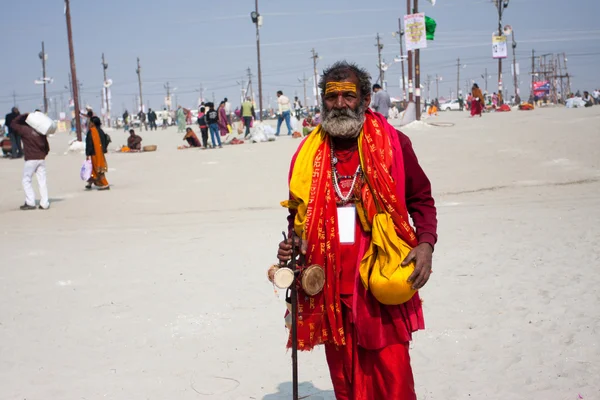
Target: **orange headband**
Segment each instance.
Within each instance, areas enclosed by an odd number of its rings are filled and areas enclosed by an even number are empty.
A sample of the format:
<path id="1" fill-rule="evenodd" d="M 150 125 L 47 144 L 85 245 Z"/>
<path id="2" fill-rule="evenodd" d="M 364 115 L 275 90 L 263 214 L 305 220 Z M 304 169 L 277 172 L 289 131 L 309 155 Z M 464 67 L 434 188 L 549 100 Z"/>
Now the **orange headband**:
<path id="1" fill-rule="evenodd" d="M 352 92 L 356 93 L 356 86 L 354 83 L 348 82 L 328 82 L 326 85 L 326 89 L 325 94 L 328 94 L 332 92 Z"/>

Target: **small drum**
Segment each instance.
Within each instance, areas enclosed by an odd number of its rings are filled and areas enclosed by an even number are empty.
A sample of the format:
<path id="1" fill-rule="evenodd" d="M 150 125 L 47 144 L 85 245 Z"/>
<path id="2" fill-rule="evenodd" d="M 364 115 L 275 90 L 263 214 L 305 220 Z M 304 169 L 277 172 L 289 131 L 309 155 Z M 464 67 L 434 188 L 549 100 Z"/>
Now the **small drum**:
<path id="1" fill-rule="evenodd" d="M 324 287 L 325 281 L 325 275 L 324 271 L 322 267 L 318 265 L 311 265 L 302 272 L 301 281 L 302 287 L 305 293 L 310 296 L 314 296 L 320 293 Z"/>
<path id="2" fill-rule="evenodd" d="M 268 269 L 267 273 L 267 277 L 269 281 L 269 282 L 273 283 L 274 279 L 275 272 L 280 268 L 280 265 L 276 264 L 274 264 Z"/>
<path id="3" fill-rule="evenodd" d="M 276 287 L 280 289 L 286 289 L 290 287 L 293 283 L 295 278 L 295 274 L 291 269 L 286 267 L 282 267 L 277 270 L 274 275 L 273 282 Z"/>

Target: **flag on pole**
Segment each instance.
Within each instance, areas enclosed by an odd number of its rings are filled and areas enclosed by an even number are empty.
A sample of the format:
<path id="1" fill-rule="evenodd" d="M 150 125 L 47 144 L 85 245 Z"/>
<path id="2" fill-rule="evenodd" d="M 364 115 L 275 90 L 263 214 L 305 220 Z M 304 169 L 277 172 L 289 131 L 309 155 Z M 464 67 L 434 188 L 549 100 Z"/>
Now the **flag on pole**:
<path id="1" fill-rule="evenodd" d="M 436 21 L 433 19 L 427 16 L 425 16 L 426 35 L 426 39 L 429 40 L 434 40 L 435 33 L 437 25 Z M 432 1 L 435 3 L 435 0 Z"/>

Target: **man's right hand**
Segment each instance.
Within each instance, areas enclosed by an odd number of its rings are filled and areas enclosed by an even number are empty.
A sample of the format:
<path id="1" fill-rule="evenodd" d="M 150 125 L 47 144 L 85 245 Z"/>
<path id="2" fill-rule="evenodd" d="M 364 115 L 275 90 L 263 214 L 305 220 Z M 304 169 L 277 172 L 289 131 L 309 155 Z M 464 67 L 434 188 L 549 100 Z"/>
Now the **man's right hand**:
<path id="1" fill-rule="evenodd" d="M 284 266 L 290 261 L 293 253 L 292 250 L 292 240 L 293 239 L 289 238 L 279 243 L 279 247 L 277 255 L 280 265 Z M 307 240 L 300 240 L 300 238 L 296 237 L 295 244 L 297 252 L 299 251 L 301 254 L 305 255 L 307 250 Z"/>

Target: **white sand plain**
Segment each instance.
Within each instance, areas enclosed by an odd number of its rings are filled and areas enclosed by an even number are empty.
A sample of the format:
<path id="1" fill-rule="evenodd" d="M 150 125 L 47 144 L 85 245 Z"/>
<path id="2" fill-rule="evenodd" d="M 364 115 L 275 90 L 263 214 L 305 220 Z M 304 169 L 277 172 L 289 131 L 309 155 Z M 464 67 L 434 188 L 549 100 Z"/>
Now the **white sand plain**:
<path id="1" fill-rule="evenodd" d="M 182 136 L 172 129 L 142 134 L 145 144 L 158 144 L 158 152 L 142 154 L 108 154 L 110 192 L 85 192 L 79 177 L 82 155 L 65 154 L 67 134 L 53 136 L 48 163 L 51 211 L 18 211 L 24 197 L 21 188 L 22 161 L 0 160 L 0 216 L 2 261 L 0 265 L 0 400 L 93 399 L 291 399 L 290 353 L 285 351 L 284 305 L 267 282 L 264 273 L 274 258 L 287 212 L 278 205 L 285 198 L 289 160 L 299 142 L 285 136 L 273 143 L 227 146 L 221 150 L 175 150 Z M 600 106 L 589 109 L 550 109 L 489 115 L 471 120 L 463 113 L 444 113 L 430 121 L 455 123 L 453 127 L 413 127 L 406 130 L 432 183 L 439 213 L 439 242 L 434 255 L 434 275 L 422 292 L 427 329 L 416 334 L 411 353 L 419 399 L 453 400 L 457 399 L 550 400 L 600 399 Z M 300 356 L 301 394 L 311 399 L 334 399 L 323 353 L 321 349 Z M 112 148 L 125 143 L 126 134 L 114 131 Z"/>

